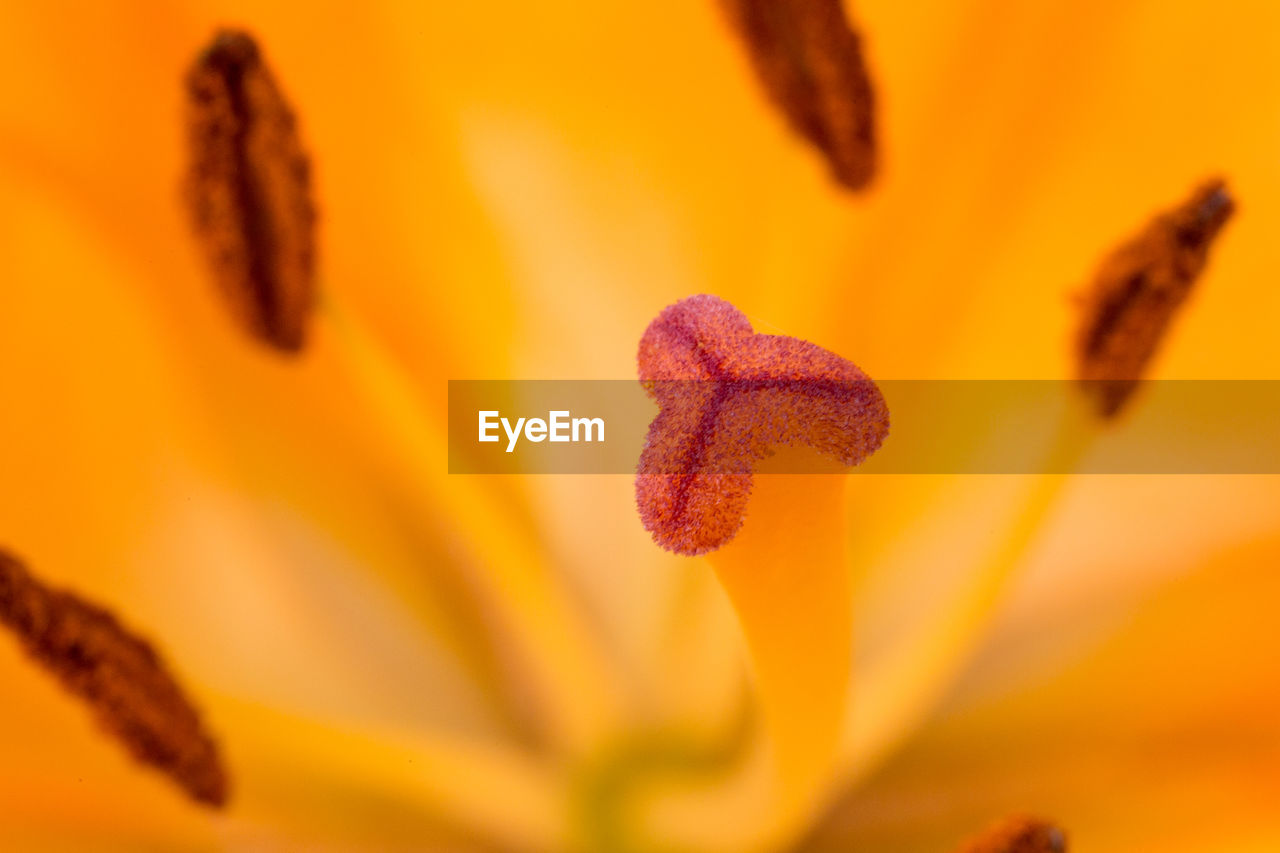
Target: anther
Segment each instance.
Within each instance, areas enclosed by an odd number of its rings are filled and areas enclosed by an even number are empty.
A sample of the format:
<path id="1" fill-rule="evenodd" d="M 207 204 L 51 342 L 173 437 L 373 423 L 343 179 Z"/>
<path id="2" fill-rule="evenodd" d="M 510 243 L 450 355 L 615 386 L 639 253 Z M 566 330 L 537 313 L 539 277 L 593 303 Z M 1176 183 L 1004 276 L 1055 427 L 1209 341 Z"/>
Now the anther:
<path id="1" fill-rule="evenodd" d="M 861 38 L 846 17 L 841 0 L 722 0 L 722 5 L 745 42 L 754 70 L 769 97 L 784 114 L 794 130 L 822 151 L 836 180 L 853 191 L 865 188 L 874 176 L 877 164 L 874 93 L 863 54 Z"/>
<path id="2" fill-rule="evenodd" d="M 126 747 L 134 758 L 165 773 L 193 799 L 208 806 L 221 807 L 228 797 L 228 783 L 217 745 L 207 733 L 194 706 L 149 642 L 120 624 L 110 612 L 71 593 L 50 588 L 29 573 L 18 559 L 0 550 L 0 622 L 16 635 L 27 654 L 60 681 L 66 690 L 87 703 L 101 725 Z"/>
<path id="3" fill-rule="evenodd" d="M 301 350 L 315 296 L 315 209 L 312 197 L 309 161 L 298 136 L 296 119 L 250 34 L 223 30 L 198 57 L 185 78 L 190 167 L 185 191 L 195 231 L 224 299 L 239 325 L 255 338 L 282 352 Z"/>
<path id="4" fill-rule="evenodd" d="M 1099 267 L 1084 298 L 1083 316 L 1076 343 L 1077 374 L 1100 416 L 1111 419 L 1124 408 L 1168 332 L 1168 328 L 1204 270 L 1212 243 L 1234 211 L 1234 203 L 1221 179 L 1205 184 L 1180 206 L 1155 217 L 1141 232 L 1111 253 Z"/>

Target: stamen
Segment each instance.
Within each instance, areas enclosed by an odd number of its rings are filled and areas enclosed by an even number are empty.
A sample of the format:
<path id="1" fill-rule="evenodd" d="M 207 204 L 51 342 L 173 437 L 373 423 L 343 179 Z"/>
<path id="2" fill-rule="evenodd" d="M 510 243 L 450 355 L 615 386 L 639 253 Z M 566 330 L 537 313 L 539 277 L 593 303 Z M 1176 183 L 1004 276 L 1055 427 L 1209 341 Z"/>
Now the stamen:
<path id="1" fill-rule="evenodd" d="M 696 555 L 717 549 L 732 539 L 741 525 L 750 493 L 754 464 L 781 445 L 807 445 L 852 467 L 878 448 L 888 432 L 890 414 L 877 386 L 853 364 L 811 343 L 794 338 L 754 333 L 747 319 L 729 303 L 714 296 L 694 296 L 666 308 L 647 329 L 639 345 L 639 376 L 662 409 L 649 428 L 635 484 L 641 520 L 659 545 L 680 554 Z"/>
<path id="2" fill-rule="evenodd" d="M 149 643 L 119 624 L 111 613 L 72 594 L 47 587 L 29 573 L 16 558 L 0 550 L 0 622 L 17 635 L 27 654 L 58 678 L 66 689 L 88 703 L 102 726 L 120 740 L 137 760 L 163 771 L 196 801 L 219 808 L 227 801 L 228 783 L 217 746 L 202 727 L 199 715 Z"/>
<path id="3" fill-rule="evenodd" d="M 841 0 L 722 0 L 724 8 L 746 43 L 755 71 L 766 91 L 795 130 L 823 152 L 837 181 L 855 191 L 867 187 L 876 170 L 874 95 L 858 35 L 844 14 Z"/>
<path id="4" fill-rule="evenodd" d="M 1199 188 L 1184 204 L 1155 218 L 1142 232 L 1104 259 L 1084 300 L 1084 314 L 1077 341 L 1077 373 L 1102 418 L 1112 418 L 1123 409 L 1165 336 L 1169 326 L 1205 268 L 1212 243 L 1235 209 L 1224 182 L 1216 179 Z"/>
<path id="5" fill-rule="evenodd" d="M 1065 853 L 1067 846 L 1065 833 L 1056 826 L 1036 819 L 1024 817 L 1011 817 L 997 823 L 959 847 L 955 853 Z"/>
<path id="6" fill-rule="evenodd" d="M 307 321 L 314 302 L 315 210 L 312 198 L 309 162 L 298 137 L 294 114 L 281 93 L 253 38 L 245 32 L 221 31 L 195 61 L 186 78 L 188 137 L 190 162 L 186 191 L 195 231 L 225 299 L 238 323 L 255 337 L 282 352 L 296 352 L 303 346 Z"/>

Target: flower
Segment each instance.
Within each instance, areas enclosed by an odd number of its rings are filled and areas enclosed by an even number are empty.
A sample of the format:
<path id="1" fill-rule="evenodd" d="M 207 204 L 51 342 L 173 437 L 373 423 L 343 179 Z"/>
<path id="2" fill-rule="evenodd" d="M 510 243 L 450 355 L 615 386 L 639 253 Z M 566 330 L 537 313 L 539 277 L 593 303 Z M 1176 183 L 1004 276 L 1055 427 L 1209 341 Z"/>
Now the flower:
<path id="1" fill-rule="evenodd" d="M 715 850 L 792 843 L 943 849 L 998 815 L 1031 810 L 1062 822 L 1081 849 L 1268 849 L 1278 838 L 1262 747 L 1274 740 L 1267 603 L 1277 485 L 1271 478 L 1091 478 L 1044 485 L 1021 477 L 825 477 L 826 493 L 794 475 L 759 484 L 743 530 L 713 569 L 768 614 L 784 611 L 796 572 L 848 553 L 853 593 L 830 571 L 811 599 L 830 603 L 804 648 L 856 625 L 857 644 L 825 643 L 796 679 L 828 686 L 807 710 L 787 684 L 762 696 L 748 685 L 742 635 L 712 567 L 658 550 L 635 516 L 630 477 L 448 478 L 441 448 L 446 378 L 632 377 L 635 342 L 661 308 L 693 293 L 713 292 L 745 311 L 755 328 L 808 339 L 883 378 L 1064 378 L 1070 375 L 1071 293 L 1117 242 L 1208 174 L 1225 175 L 1241 202 L 1200 290 L 1153 368 L 1159 377 L 1273 378 L 1280 361 L 1270 341 L 1280 298 L 1270 282 L 1280 140 L 1262 105 L 1278 101 L 1274 10 L 1265 2 L 1193 3 L 862 4 L 852 7 L 876 88 L 882 157 L 871 189 L 851 198 L 771 108 L 714 3 L 379 4 L 358 16 L 345 6 L 144 1 L 59 15 L 36 3 L 11 10 L 0 40 L 5 81 L 0 107 L 0 384 L 6 399 L 0 539 L 44 577 L 118 610 L 163 648 L 225 750 L 235 795 L 224 814 L 209 814 L 133 764 L 8 643 L 0 658 L 11 701 L 1 711 L 0 823 L 17 846 L 327 846 L 340 849 L 672 843 Z M 286 361 L 249 344 L 224 315 L 181 208 L 183 76 L 197 50 L 228 21 L 254 31 L 294 106 L 315 170 L 321 292 L 315 331 L 300 358 Z M 762 807 L 775 780 L 766 743 L 792 748 L 786 806 Z M 1023 580 L 989 632 L 1008 577 L 976 584 L 1002 547 Z M 853 655 L 852 693 L 828 679 Z M 784 654 L 766 630 L 751 652 Z M 802 520 L 824 537 L 787 539 Z"/>

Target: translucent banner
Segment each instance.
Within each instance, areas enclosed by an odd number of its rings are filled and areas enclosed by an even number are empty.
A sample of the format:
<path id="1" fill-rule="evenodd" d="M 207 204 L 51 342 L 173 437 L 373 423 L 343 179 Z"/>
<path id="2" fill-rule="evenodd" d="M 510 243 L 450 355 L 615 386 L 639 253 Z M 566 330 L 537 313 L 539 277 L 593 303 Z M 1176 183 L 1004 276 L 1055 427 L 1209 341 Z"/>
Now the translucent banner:
<path id="1" fill-rule="evenodd" d="M 890 380 L 875 383 L 887 402 L 892 423 L 882 447 L 853 472 L 865 474 L 1280 474 L 1280 381 L 1151 380 L 1140 382 L 1123 416 L 1090 425 L 1089 404 L 1077 382 L 1017 380 Z M 858 412 L 840 408 L 859 396 L 828 384 L 820 388 L 806 381 L 641 383 L 635 380 L 466 381 L 449 381 L 448 465 L 451 474 L 633 474 L 660 404 L 687 407 L 683 421 L 708 436 L 735 426 L 729 413 L 762 406 L 761 417 L 787 415 L 776 403 L 788 395 L 824 395 L 833 423 Z M 842 473 L 848 469 L 804 447 L 776 447 L 759 468 L 772 473 Z M 1068 461 L 1052 451 L 1066 429 L 1095 429 L 1086 453 Z M 690 451 L 668 473 L 717 472 L 715 457 L 692 441 Z"/>

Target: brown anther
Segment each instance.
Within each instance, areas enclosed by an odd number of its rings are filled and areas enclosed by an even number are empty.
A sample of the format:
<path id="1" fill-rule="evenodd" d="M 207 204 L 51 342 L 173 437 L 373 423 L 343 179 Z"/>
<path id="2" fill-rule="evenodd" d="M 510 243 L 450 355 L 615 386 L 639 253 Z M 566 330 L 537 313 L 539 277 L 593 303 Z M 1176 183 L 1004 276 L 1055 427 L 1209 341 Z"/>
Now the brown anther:
<path id="1" fill-rule="evenodd" d="M 219 287 L 237 322 L 257 339 L 282 352 L 301 350 L 315 299 L 315 209 L 312 197 L 309 161 L 299 139 L 294 113 L 281 93 L 253 38 L 245 32 L 221 31 L 196 60 L 186 76 L 186 105 L 190 164 L 185 190 L 196 234 Z"/>
<path id="2" fill-rule="evenodd" d="M 1112 252 L 1101 264 L 1084 298 L 1083 319 L 1077 338 L 1077 375 L 1102 417 L 1111 418 L 1123 409 L 1165 336 L 1169 326 L 1205 268 L 1211 244 L 1234 211 L 1234 203 L 1223 181 L 1207 182 L 1179 207 L 1157 216 L 1138 235 Z"/>
<path id="3" fill-rule="evenodd" d="M 1065 853 L 1067 846 L 1065 833 L 1059 828 L 1049 823 L 1033 818 L 1015 816 L 999 821 L 956 848 L 955 853 Z"/>
<path id="4" fill-rule="evenodd" d="M 745 41 L 756 73 L 770 98 L 785 115 L 792 127 L 824 153 L 835 179 L 852 190 L 865 189 L 875 174 L 877 159 L 873 89 L 863 55 L 860 37 L 845 15 L 841 0 L 721 0 L 726 12 Z"/>
<path id="5" fill-rule="evenodd" d="M 149 643 L 121 625 L 111 613 L 68 592 L 50 588 L 31 575 L 17 558 L 0 550 L 0 622 L 17 636 L 27 654 L 59 679 L 64 688 L 88 704 L 101 725 L 123 743 L 137 760 L 163 771 L 193 799 L 208 806 L 223 807 L 228 797 L 228 782 L 217 746 L 203 728 L 199 715 Z"/>

